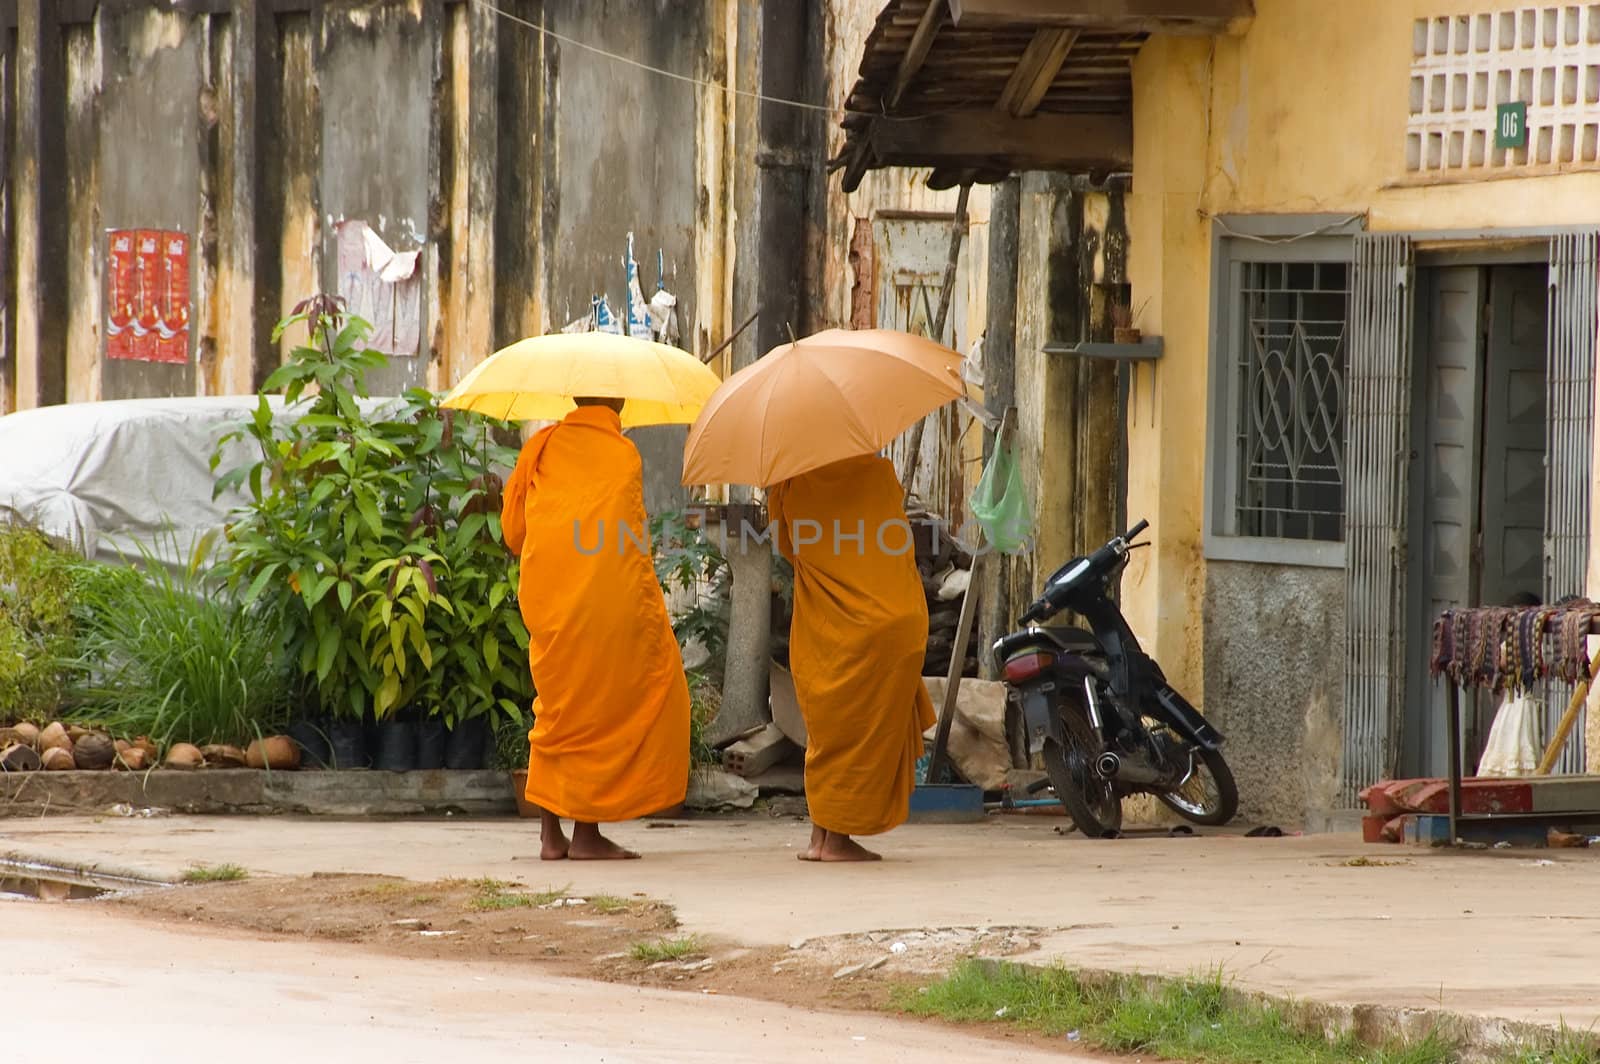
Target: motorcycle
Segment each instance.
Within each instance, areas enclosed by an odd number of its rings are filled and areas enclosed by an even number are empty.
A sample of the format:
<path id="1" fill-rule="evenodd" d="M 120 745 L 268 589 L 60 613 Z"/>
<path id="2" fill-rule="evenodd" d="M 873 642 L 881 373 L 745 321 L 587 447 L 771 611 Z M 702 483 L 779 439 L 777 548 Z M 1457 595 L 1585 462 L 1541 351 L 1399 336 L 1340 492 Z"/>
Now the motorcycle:
<path id="1" fill-rule="evenodd" d="M 1132 550 L 1149 544 L 1133 542 L 1150 524 L 1143 520 L 1090 555 L 1073 558 L 1050 576 L 1040 596 L 1018 620 L 1022 628 L 997 640 L 992 651 L 1006 683 L 1014 753 L 1042 754 L 1048 781 L 1078 828 L 1089 837 L 1110 838 L 1120 834 L 1123 798 L 1137 793 L 1150 793 L 1185 819 L 1201 825 L 1220 826 L 1234 818 L 1238 803 L 1236 783 L 1220 749 L 1225 738 L 1166 680 L 1158 664 L 1143 651 L 1111 594 L 1111 582 L 1124 570 Z M 1044 623 L 1069 610 L 1086 621 L 1088 628 L 1048 626 Z"/>

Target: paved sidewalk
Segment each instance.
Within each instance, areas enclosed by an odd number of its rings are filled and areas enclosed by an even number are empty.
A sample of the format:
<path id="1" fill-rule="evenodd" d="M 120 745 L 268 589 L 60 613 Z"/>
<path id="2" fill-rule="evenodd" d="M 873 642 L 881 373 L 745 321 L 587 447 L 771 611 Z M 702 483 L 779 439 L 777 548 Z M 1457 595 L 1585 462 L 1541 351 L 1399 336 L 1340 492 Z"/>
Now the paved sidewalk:
<path id="1" fill-rule="evenodd" d="M 532 823 L 517 820 L 354 822 L 277 818 L 0 819 L 0 853 L 172 877 L 195 863 L 238 863 L 259 874 L 304 874 L 316 871 L 383 873 L 418 879 L 490 876 L 590 893 L 645 894 L 673 903 L 687 929 L 754 945 L 785 944 L 799 938 L 872 930 L 982 925 L 1049 927 L 1033 960 L 1173 974 L 1222 968 L 1243 986 L 1325 1002 L 1431 1008 L 1587 1028 L 1600 1022 L 1600 853 L 1568 850 L 1457 853 L 1364 845 L 1348 836 L 1265 839 L 1235 837 L 1135 838 L 1109 842 L 1060 837 L 1055 818 L 999 819 L 973 826 L 909 826 L 877 841 L 888 860 L 877 866 L 818 866 L 794 860 L 808 829 L 795 821 L 740 820 L 687 822 L 670 828 L 619 825 L 614 836 L 648 855 L 640 862 L 542 864 Z M 1360 857 L 1397 864 L 1350 866 Z"/>

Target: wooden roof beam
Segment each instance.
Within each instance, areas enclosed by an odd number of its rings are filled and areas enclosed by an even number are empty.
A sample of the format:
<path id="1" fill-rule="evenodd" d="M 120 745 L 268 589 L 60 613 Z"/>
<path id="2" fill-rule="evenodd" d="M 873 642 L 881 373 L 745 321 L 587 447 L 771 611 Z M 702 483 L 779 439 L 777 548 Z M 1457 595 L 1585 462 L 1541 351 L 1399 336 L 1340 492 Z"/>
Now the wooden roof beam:
<path id="1" fill-rule="evenodd" d="M 1068 28 L 1042 28 L 1037 31 L 1012 73 L 995 109 L 1019 118 L 1028 117 L 1035 112 L 1053 84 L 1081 31 Z"/>
<path id="2" fill-rule="evenodd" d="M 896 108 L 929 54 L 935 37 L 943 20 L 945 5 L 944 0 L 928 0 L 926 8 L 901 59 L 895 78 L 884 100 L 885 109 L 891 111 Z"/>
<path id="3" fill-rule="evenodd" d="M 1132 120 L 1126 115 L 1048 113 L 1022 119 L 990 110 L 973 110 L 909 119 L 876 118 L 872 121 L 868 141 L 875 166 L 953 167 L 979 169 L 1002 167 L 1016 170 L 1123 171 L 1132 169 Z"/>
<path id="4" fill-rule="evenodd" d="M 947 0 L 953 23 L 961 28 L 1025 25 L 1167 35 L 1242 36 L 1255 16 L 1253 0 Z"/>

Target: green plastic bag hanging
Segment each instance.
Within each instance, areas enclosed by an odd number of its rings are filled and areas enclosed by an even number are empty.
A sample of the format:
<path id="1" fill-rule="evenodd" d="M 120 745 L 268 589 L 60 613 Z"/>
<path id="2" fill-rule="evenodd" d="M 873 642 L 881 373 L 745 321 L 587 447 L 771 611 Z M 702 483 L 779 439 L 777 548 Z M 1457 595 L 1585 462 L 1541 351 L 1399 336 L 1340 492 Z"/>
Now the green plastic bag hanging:
<path id="1" fill-rule="evenodd" d="M 993 547 L 1004 554 L 1017 554 L 1029 544 L 1033 531 L 1033 521 L 1020 468 L 1010 448 L 997 445 L 969 502 L 975 518 Z"/>

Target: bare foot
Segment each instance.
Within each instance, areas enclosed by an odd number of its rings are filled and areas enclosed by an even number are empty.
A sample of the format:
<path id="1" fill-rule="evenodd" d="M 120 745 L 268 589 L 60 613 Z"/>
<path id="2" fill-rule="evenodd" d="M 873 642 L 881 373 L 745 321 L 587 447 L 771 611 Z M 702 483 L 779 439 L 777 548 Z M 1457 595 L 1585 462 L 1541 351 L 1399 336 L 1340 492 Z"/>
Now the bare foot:
<path id="1" fill-rule="evenodd" d="M 638 859 L 640 854 L 622 847 L 599 834 L 598 825 L 575 822 L 573 838 L 568 851 L 568 857 L 573 860 L 619 860 Z"/>
<path id="2" fill-rule="evenodd" d="M 816 862 L 821 860 L 822 847 L 827 835 L 826 830 L 817 825 L 813 825 L 812 834 L 807 849 L 797 856 L 798 860 L 809 862 Z"/>
<path id="3" fill-rule="evenodd" d="M 562 829 L 559 818 L 547 812 L 541 812 L 541 860 L 549 861 L 567 859 L 570 851 L 570 844 Z"/>
<path id="4" fill-rule="evenodd" d="M 847 862 L 869 862 L 882 860 L 881 855 L 866 849 L 847 835 L 828 831 L 821 848 L 818 859 L 824 863 Z"/>

